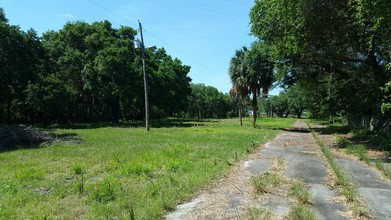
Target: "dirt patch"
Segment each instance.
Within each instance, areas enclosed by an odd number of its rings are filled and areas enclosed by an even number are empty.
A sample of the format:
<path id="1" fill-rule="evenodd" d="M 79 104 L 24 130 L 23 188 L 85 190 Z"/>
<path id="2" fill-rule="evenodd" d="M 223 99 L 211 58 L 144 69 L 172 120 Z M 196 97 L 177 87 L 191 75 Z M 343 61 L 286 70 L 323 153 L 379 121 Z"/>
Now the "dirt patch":
<path id="1" fill-rule="evenodd" d="M 0 151 L 9 151 L 24 148 L 35 148 L 39 147 L 44 144 L 50 144 L 54 142 L 65 142 L 80 143 L 83 141 L 74 134 L 63 134 L 59 135 L 43 130 L 24 125 L 18 125 L 16 126 L 8 126 L 0 128 Z"/>
<path id="2" fill-rule="evenodd" d="M 31 148 L 39 146 L 41 143 L 48 142 L 52 141 L 54 138 L 52 134 L 27 126 L 23 125 L 16 126 L 9 126 L 0 128 L 0 151 L 12 150 L 13 149 L 18 148 L 18 146 L 22 147 Z"/>

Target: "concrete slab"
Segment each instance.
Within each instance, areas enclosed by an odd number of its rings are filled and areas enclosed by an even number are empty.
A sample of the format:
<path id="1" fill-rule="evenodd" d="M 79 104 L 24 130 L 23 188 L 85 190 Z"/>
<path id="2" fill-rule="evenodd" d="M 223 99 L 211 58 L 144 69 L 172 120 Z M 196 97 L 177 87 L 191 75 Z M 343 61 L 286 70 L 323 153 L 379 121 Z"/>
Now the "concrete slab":
<path id="1" fill-rule="evenodd" d="M 311 195 L 313 204 L 314 210 L 317 216 L 317 219 L 322 220 L 332 219 L 335 220 L 342 220 L 347 219 L 339 214 L 339 212 L 346 212 L 346 210 L 345 206 L 337 203 L 333 201 L 333 198 L 337 196 L 335 190 L 330 190 L 327 186 L 320 184 L 310 184 L 309 190 Z"/>
<path id="2" fill-rule="evenodd" d="M 341 158 L 334 160 L 342 169 L 347 175 L 350 181 L 358 186 L 358 192 L 360 196 L 365 200 L 368 205 L 369 210 L 371 215 L 376 219 L 391 219 L 391 184 L 385 182 L 380 175 L 380 174 L 369 167 L 357 161 Z"/>
<path id="3" fill-rule="evenodd" d="M 201 199 L 195 199 L 192 201 L 184 204 L 178 205 L 175 211 L 167 215 L 166 218 L 168 220 L 182 220 L 185 215 L 190 211 L 194 209 L 200 204 L 203 202 Z"/>
<path id="4" fill-rule="evenodd" d="M 391 190 L 387 189 L 382 189 L 368 188 L 362 187 L 358 189 L 359 194 L 365 199 L 369 207 L 371 216 L 375 219 L 380 219 L 391 220 Z"/>
<path id="5" fill-rule="evenodd" d="M 244 199 L 242 195 L 232 194 L 230 195 L 228 195 L 229 200 L 228 204 L 227 209 L 232 210 L 234 210 L 238 208 L 244 203 Z"/>
<path id="6" fill-rule="evenodd" d="M 373 170 L 369 167 L 359 162 L 352 160 L 341 158 L 336 158 L 335 160 L 336 162 L 343 170 L 347 175 L 350 181 L 360 187 L 372 188 L 387 189 L 391 190 L 391 184 L 386 183 L 379 174 L 379 173 Z"/>
<path id="7" fill-rule="evenodd" d="M 264 160 L 259 159 L 255 160 L 249 160 L 244 162 L 244 168 L 248 171 L 254 175 L 259 175 L 269 170 L 270 160 Z"/>
<path id="8" fill-rule="evenodd" d="M 305 156 L 292 154 L 288 154 L 283 156 L 286 161 L 288 161 L 288 167 L 285 174 L 288 178 L 301 180 L 305 183 L 320 184 L 324 183 L 324 179 L 327 175 L 327 168 L 325 164 L 319 157 L 311 156 Z"/>
<path id="9" fill-rule="evenodd" d="M 273 195 L 268 198 L 259 202 L 260 205 L 264 208 L 270 211 L 275 215 L 279 217 L 281 217 L 288 214 L 289 210 L 290 210 L 289 201 L 284 197 L 276 195 Z"/>

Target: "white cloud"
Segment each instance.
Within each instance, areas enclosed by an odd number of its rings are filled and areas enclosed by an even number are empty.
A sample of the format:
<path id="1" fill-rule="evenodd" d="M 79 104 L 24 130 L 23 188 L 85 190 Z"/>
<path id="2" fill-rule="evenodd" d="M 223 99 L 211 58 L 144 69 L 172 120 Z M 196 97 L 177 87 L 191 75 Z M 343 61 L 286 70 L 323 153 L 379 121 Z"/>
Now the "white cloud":
<path id="1" fill-rule="evenodd" d="M 63 13 L 56 15 L 61 18 L 66 18 L 71 19 L 75 18 L 75 16 L 71 14 L 67 13 Z"/>

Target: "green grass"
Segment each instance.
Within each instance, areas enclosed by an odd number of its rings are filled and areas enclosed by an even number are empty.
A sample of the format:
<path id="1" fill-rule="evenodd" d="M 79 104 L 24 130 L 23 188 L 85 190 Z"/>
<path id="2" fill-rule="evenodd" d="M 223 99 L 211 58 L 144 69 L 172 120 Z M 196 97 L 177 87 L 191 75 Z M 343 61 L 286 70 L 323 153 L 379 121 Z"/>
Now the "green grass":
<path id="1" fill-rule="evenodd" d="M 345 148 L 353 143 L 350 142 L 352 141 L 350 141 L 344 136 L 339 135 L 337 136 L 336 137 L 336 144 L 341 148 Z"/>
<path id="2" fill-rule="evenodd" d="M 288 214 L 288 215 L 287 219 L 294 220 L 316 220 L 316 216 L 314 212 L 312 210 L 310 206 L 301 204 L 293 208 L 292 209 Z"/>
<path id="3" fill-rule="evenodd" d="M 271 119 L 263 118 L 258 120 L 258 129 L 253 129 L 250 119 L 246 119 L 244 127 L 239 127 L 236 119 L 205 121 L 199 124 L 190 121 L 178 122 L 178 127 L 167 127 L 153 128 L 147 133 L 144 128 L 108 127 L 90 127 L 75 129 L 59 129 L 54 132 L 60 135 L 78 136 L 82 140 L 81 144 L 69 142 L 55 144 L 35 149 L 24 149 L 0 153 L 0 219 L 98 219 L 103 218 L 116 219 L 158 219 L 167 211 L 172 210 L 177 202 L 190 198 L 193 193 L 227 171 L 232 164 L 242 158 L 256 147 L 274 137 L 280 129 L 290 127 L 296 119 Z"/>
<path id="4" fill-rule="evenodd" d="M 383 173 L 384 177 L 391 180 L 391 169 L 390 167 L 386 167 L 386 165 L 380 160 L 376 160 L 375 164 L 378 169 Z"/>
<path id="5" fill-rule="evenodd" d="M 311 202 L 311 196 L 307 189 L 302 182 L 298 181 L 294 181 L 291 185 L 289 189 L 289 195 L 295 198 L 299 203 L 300 204 L 310 204 Z"/>
<path id="6" fill-rule="evenodd" d="M 266 172 L 262 174 L 257 176 L 252 177 L 252 182 L 257 192 L 260 193 L 272 192 L 274 189 L 276 187 L 283 183 L 284 183 L 284 179 L 278 174 L 273 172 Z"/>
<path id="7" fill-rule="evenodd" d="M 344 153 L 356 156 L 359 160 L 364 162 L 368 164 L 370 163 L 367 153 L 367 150 L 365 146 L 361 144 L 355 145 L 351 144 L 347 146 Z"/>
<path id="8" fill-rule="evenodd" d="M 323 153 L 330 165 L 336 177 L 336 185 L 340 188 L 338 188 L 341 195 L 345 197 L 348 204 L 352 211 L 355 216 L 364 216 L 368 217 L 369 215 L 366 205 L 361 201 L 358 193 L 357 192 L 357 188 L 354 184 L 350 183 L 346 175 L 336 163 L 329 148 L 320 140 L 316 132 L 312 131 L 313 138 L 315 138 Z"/>
<path id="9" fill-rule="evenodd" d="M 272 215 L 271 211 L 268 210 L 264 208 L 250 208 L 249 211 L 249 219 L 252 220 L 269 219 L 271 219 Z"/>

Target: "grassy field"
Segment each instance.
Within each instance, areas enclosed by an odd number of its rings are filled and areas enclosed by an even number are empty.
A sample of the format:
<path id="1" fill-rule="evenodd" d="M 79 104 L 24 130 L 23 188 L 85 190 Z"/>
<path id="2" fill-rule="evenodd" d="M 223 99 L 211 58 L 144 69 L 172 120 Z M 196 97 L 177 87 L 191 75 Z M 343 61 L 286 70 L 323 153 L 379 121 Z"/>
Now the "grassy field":
<path id="1" fill-rule="evenodd" d="M 190 198 L 193 193 L 227 171 L 229 167 L 261 144 L 272 138 L 283 128 L 289 127 L 296 119 L 270 119 L 262 118 L 257 122 L 258 128 L 254 129 L 250 121 L 246 120 L 243 127 L 238 127 L 238 120 L 214 120 L 202 122 L 183 122 L 170 127 L 153 128 L 148 134 L 144 128 L 111 127 L 68 129 L 58 129 L 53 131 L 60 136 L 78 137 L 81 141 L 61 142 L 35 149 L 23 149 L 0 153 L 0 219 L 129 219 L 134 215 L 135 219 L 158 219 L 167 211 L 172 210 L 177 202 Z"/>

